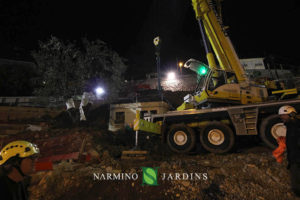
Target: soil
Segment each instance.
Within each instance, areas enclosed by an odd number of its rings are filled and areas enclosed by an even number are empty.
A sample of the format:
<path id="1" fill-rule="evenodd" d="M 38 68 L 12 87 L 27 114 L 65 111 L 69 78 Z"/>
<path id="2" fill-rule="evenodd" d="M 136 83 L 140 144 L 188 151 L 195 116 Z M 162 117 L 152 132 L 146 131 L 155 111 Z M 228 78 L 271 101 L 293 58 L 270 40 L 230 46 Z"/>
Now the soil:
<path id="1" fill-rule="evenodd" d="M 297 199 L 291 190 L 288 170 L 286 169 L 287 163 L 286 159 L 282 164 L 277 163 L 271 154 L 271 150 L 260 144 L 243 144 L 240 140 L 240 144 L 233 152 L 222 155 L 218 155 L 205 152 L 201 150 L 188 155 L 180 155 L 172 153 L 166 146 L 161 144 L 159 138 L 151 137 L 148 140 L 146 134 L 140 136 L 141 144 L 148 144 L 141 146 L 141 149 L 146 150 L 150 153 L 144 161 L 134 160 L 121 160 L 122 150 L 131 150 L 134 139 L 126 134 L 133 134 L 126 132 L 117 135 L 106 131 L 87 130 L 91 136 L 90 147 L 97 152 L 100 160 L 95 159 L 90 162 L 81 163 L 75 162 L 63 162 L 56 164 L 53 171 L 43 172 L 37 173 L 33 178 L 31 189 L 31 200 L 44 199 L 48 200 L 57 199 L 84 199 L 88 200 L 97 199 L 203 199 L 211 200 L 226 199 L 240 200 L 243 199 L 247 200 L 280 199 Z M 111 173 L 123 173 L 138 174 L 138 180 L 132 180 L 94 180 L 94 173 L 104 174 Z M 158 170 L 158 186 L 153 186 L 143 184 L 143 174 L 142 167 L 150 167 Z M 183 174 L 184 173 L 207 173 L 207 180 L 202 179 L 198 180 L 182 180 L 175 180 L 175 173 Z M 163 180 L 164 174 L 171 175 L 174 179 Z"/>
<path id="2" fill-rule="evenodd" d="M 159 137 L 143 133 L 139 134 L 139 149 L 149 151 L 145 160 L 121 160 L 122 151 L 133 149 L 135 134 L 129 131 L 114 133 L 107 131 L 104 121 L 98 120 L 102 122 L 96 126 L 87 123 L 74 126 L 60 127 L 52 121 L 42 131 L 23 131 L 2 139 L 0 144 L 5 144 L 10 141 L 18 139 L 23 139 L 40 144 L 42 157 L 77 151 L 82 147 L 82 141 L 86 138 L 84 152 L 92 158 L 88 161 L 78 160 L 65 160 L 54 163 L 53 170 L 36 172 L 32 177 L 30 189 L 30 200 L 54 200 L 83 199 L 87 200 L 128 199 L 170 199 L 239 200 L 271 200 L 276 199 L 289 200 L 297 200 L 290 187 L 289 173 L 286 168 L 287 164 L 286 157 L 281 165 L 272 156 L 272 151 L 263 145 L 257 137 L 238 138 L 237 144 L 232 152 L 220 155 L 209 153 L 200 148 L 189 154 L 182 155 L 173 153 L 169 150 L 166 144 L 162 144 Z M 143 172 L 142 167 L 150 167 L 157 170 L 157 185 L 148 185 L 143 182 Z M 136 174 L 138 179 L 116 180 L 95 179 L 95 174 L 106 176 L 110 174 L 121 174 L 119 173 Z M 162 180 L 165 175 L 170 178 Z M 195 178 L 197 173 L 201 178 Z M 183 178 L 186 173 L 189 178 Z M 206 174 L 207 178 L 202 174 Z"/>

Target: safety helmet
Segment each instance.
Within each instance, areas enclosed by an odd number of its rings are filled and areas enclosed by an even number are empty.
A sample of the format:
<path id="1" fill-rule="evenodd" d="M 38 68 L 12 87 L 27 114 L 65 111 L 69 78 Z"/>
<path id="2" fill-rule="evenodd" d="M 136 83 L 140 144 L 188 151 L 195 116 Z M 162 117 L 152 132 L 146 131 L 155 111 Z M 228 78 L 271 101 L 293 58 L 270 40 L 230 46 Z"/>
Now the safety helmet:
<path id="1" fill-rule="evenodd" d="M 13 157 L 25 158 L 28 157 L 38 154 L 39 154 L 39 149 L 36 145 L 26 141 L 15 141 L 8 144 L 1 150 L 0 155 L 0 165 L 2 165 L 8 160 Z"/>
<path id="2" fill-rule="evenodd" d="M 278 115 L 279 113 L 279 115 L 286 114 L 297 113 L 297 112 L 294 107 L 287 105 L 283 106 L 279 109 Z"/>

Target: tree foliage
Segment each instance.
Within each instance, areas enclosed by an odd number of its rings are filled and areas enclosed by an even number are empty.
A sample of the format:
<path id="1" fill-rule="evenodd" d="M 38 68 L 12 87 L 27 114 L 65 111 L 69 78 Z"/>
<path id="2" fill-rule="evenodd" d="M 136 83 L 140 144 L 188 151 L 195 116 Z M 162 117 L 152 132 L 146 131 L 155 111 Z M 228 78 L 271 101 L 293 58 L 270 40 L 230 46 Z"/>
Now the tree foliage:
<path id="1" fill-rule="evenodd" d="M 51 37 L 47 42 L 40 42 L 39 50 L 32 53 L 38 67 L 39 78 L 36 80 L 39 85 L 35 90 L 36 95 L 45 96 L 63 97 L 68 98 L 73 96 L 82 94 L 85 91 L 89 92 L 99 85 L 105 88 L 106 94 L 106 98 L 111 99 L 116 98 L 123 82 L 123 75 L 126 69 L 123 59 L 114 51 L 109 48 L 106 43 L 100 40 L 90 41 L 84 38 L 79 45 L 74 42 L 65 42 L 55 37 Z"/>

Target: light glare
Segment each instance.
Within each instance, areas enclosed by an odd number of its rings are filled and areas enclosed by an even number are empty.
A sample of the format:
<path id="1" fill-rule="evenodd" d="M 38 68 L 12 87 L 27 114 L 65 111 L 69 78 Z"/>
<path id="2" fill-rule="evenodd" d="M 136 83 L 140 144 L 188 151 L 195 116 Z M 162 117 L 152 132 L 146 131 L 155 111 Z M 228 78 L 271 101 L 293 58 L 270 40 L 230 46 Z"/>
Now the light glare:
<path id="1" fill-rule="evenodd" d="M 95 90 L 97 95 L 102 95 L 104 93 L 104 89 L 100 87 L 97 87 L 99 88 L 95 88 L 97 89 Z"/>
<path id="2" fill-rule="evenodd" d="M 167 79 L 170 80 L 175 80 L 176 78 L 176 76 L 174 72 L 169 72 L 167 76 Z"/>

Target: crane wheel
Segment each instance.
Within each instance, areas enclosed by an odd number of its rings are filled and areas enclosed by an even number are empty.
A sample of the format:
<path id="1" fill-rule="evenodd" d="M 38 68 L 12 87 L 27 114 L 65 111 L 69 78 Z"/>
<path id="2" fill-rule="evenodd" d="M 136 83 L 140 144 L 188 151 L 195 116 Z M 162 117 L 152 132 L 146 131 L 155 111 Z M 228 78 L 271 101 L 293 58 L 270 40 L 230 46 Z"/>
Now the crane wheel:
<path id="1" fill-rule="evenodd" d="M 276 139 L 281 136 L 286 136 L 286 128 L 279 116 L 280 115 L 271 115 L 264 119 L 263 120 L 260 127 L 260 137 L 262 140 L 269 148 L 274 149 L 278 147 L 278 143 L 277 143 Z"/>
<path id="2" fill-rule="evenodd" d="M 203 148 L 210 152 L 215 153 L 225 153 L 231 150 L 234 145 L 235 141 L 235 136 L 231 128 L 228 126 L 220 122 L 210 122 L 201 130 L 200 137 L 200 141 Z"/>
<path id="3" fill-rule="evenodd" d="M 189 127 L 184 124 L 175 124 L 171 126 L 169 131 L 167 135 L 167 143 L 170 149 L 175 152 L 180 153 L 186 153 L 190 151 L 194 148 L 196 140 L 196 138 L 195 133 L 193 129 Z"/>

